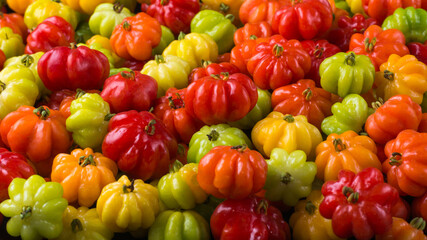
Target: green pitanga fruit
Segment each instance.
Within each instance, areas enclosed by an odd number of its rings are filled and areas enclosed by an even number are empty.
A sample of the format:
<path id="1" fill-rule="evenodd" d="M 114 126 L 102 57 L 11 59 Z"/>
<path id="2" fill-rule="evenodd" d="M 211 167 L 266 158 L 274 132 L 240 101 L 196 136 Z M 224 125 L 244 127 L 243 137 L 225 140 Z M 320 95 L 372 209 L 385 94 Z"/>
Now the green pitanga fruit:
<path id="1" fill-rule="evenodd" d="M 313 162 L 307 162 L 307 158 L 305 152 L 298 150 L 289 153 L 285 150 L 280 148 L 274 148 L 270 156 L 270 160 L 267 160 L 268 168 L 266 182 L 264 188 L 266 190 L 265 194 L 265 198 L 271 201 L 281 201 L 288 206 L 295 206 L 300 199 L 308 196 L 312 189 L 312 184 L 315 178 L 317 171 L 317 165 Z"/>
<path id="2" fill-rule="evenodd" d="M 218 47 L 219 55 L 227 52 L 234 46 L 234 42 L 233 38 L 236 28 L 233 24 L 234 16 L 230 14 L 225 16 L 219 12 L 212 10 L 203 10 L 194 16 L 191 22 L 191 32 L 200 33 L 204 33 L 210 36 L 217 43 Z"/>
<path id="3" fill-rule="evenodd" d="M 184 240 L 188 239 L 195 240 L 209 240 L 210 238 L 209 223 L 200 215 L 194 211 L 178 211 L 168 210 L 164 211 L 157 216 L 155 221 L 149 230 L 148 236 L 148 240 Z"/>
<path id="4" fill-rule="evenodd" d="M 27 179 L 15 178 L 10 184 L 8 190 L 10 199 L 3 201 L 0 205 L 0 213 L 7 217 L 10 217 L 6 227 L 8 233 L 14 237 L 20 237 L 24 240 L 40 240 L 44 238 L 50 239 L 58 237 L 61 233 L 63 228 L 62 216 L 68 205 L 67 200 L 63 198 L 63 189 L 60 183 L 54 182 L 46 182 L 40 175 L 33 175 Z"/>
<path id="5" fill-rule="evenodd" d="M 427 39 L 427 11 L 421 8 L 408 7 L 404 9 L 400 8 L 396 9 L 393 14 L 387 17 L 384 21 L 382 25 L 383 30 L 392 29 L 397 29 L 401 31 L 405 36 L 407 43 L 412 42 L 419 42 L 424 43 Z"/>
<path id="6" fill-rule="evenodd" d="M 344 97 L 350 94 L 361 94 L 371 90 L 375 77 L 375 68 L 370 59 L 370 58 L 364 55 L 357 55 L 352 52 L 347 53 L 341 52 L 323 60 L 319 68 L 319 72 L 321 79 L 321 84 L 322 88 L 329 92 L 339 95 L 340 97 Z"/>
<path id="7" fill-rule="evenodd" d="M 219 125 L 205 126 L 203 127 L 197 132 L 193 135 L 190 141 L 187 156 L 188 162 L 198 163 L 202 157 L 208 153 L 211 149 L 217 146 L 231 146 L 246 145 L 250 148 L 253 148 L 252 142 L 250 140 L 243 131 L 237 128 L 232 127 L 226 124 L 217 124 Z"/>
<path id="8" fill-rule="evenodd" d="M 72 101 L 70 108 L 71 115 L 66 119 L 66 127 L 68 131 L 72 132 L 73 141 L 82 148 L 86 148 L 99 149 L 106 134 L 108 129 L 108 122 L 114 114 L 110 114 L 110 108 L 108 103 L 104 101 L 100 95 L 96 93 L 86 93 Z"/>
<path id="9" fill-rule="evenodd" d="M 367 103 L 360 95 L 354 94 L 350 94 L 344 98 L 342 102 L 335 103 L 332 107 L 331 112 L 332 110 L 333 115 L 328 117 L 324 119 L 321 125 L 321 128 L 324 133 L 328 135 L 332 133 L 343 134 L 345 131 L 352 130 L 356 132 L 360 132 L 367 118 L 372 111 L 370 111 Z"/>

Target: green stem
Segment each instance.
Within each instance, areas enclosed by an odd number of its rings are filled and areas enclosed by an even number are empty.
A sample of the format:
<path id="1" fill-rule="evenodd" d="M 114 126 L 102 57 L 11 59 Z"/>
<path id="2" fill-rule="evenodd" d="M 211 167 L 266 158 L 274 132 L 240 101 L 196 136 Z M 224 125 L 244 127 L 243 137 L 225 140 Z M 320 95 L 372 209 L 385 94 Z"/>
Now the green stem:
<path id="1" fill-rule="evenodd" d="M 131 184 L 129 185 L 124 184 L 123 187 L 123 193 L 129 193 L 134 191 L 134 184 L 135 180 L 134 178 L 131 182 Z"/>
<path id="2" fill-rule="evenodd" d="M 24 55 L 26 56 L 22 57 L 21 62 L 24 66 L 29 67 L 34 63 L 34 58 L 30 55 L 26 54 L 28 55 Z"/>
<path id="3" fill-rule="evenodd" d="M 333 144 L 336 152 L 340 152 L 346 149 L 345 143 L 344 145 L 342 141 L 340 138 L 335 138 L 337 139 L 333 139 Z"/>
<path id="4" fill-rule="evenodd" d="M 208 135 L 207 133 L 208 140 L 211 141 L 217 141 L 218 137 L 219 139 L 219 134 L 216 130 L 212 130 Z"/>
<path id="5" fill-rule="evenodd" d="M 317 208 L 316 207 L 311 201 L 307 201 L 305 206 L 305 210 L 310 214 L 308 215 L 313 215 L 315 212 Z"/>
<path id="6" fill-rule="evenodd" d="M 41 120 L 45 120 L 49 117 L 50 113 L 49 109 L 46 106 L 46 108 L 43 106 L 41 106 L 33 110 L 33 113 L 37 115 Z"/>
<path id="7" fill-rule="evenodd" d="M 22 208 L 22 212 L 20 213 L 20 217 L 22 220 L 26 218 L 31 217 L 32 213 L 32 207 L 30 206 L 25 206 Z"/>
<path id="8" fill-rule="evenodd" d="M 78 232 L 83 231 L 83 227 L 81 222 L 80 220 L 76 218 L 77 219 L 73 219 L 71 223 L 71 228 L 73 233 L 77 233 Z"/>
<path id="9" fill-rule="evenodd" d="M 296 120 L 294 118 L 291 114 L 287 114 L 283 119 L 289 123 L 292 123 Z"/>
<path id="10" fill-rule="evenodd" d="M 355 57 L 356 57 L 354 53 L 354 52 L 349 53 L 351 54 L 346 55 L 345 59 L 345 63 L 350 66 L 354 66 L 355 64 Z"/>
<path id="11" fill-rule="evenodd" d="M 410 225 L 414 228 L 419 230 L 424 231 L 424 230 L 426 226 L 426 222 L 423 218 L 419 217 L 412 219 L 410 223 Z"/>
<path id="12" fill-rule="evenodd" d="M 157 64 L 164 63 L 166 62 L 163 56 L 161 55 L 155 55 L 155 60 Z"/>
<path id="13" fill-rule="evenodd" d="M 155 128 L 154 124 L 156 124 L 156 120 L 155 119 L 151 119 L 153 120 L 150 120 L 148 124 L 145 128 L 145 132 L 149 135 L 151 136 L 155 134 Z"/>

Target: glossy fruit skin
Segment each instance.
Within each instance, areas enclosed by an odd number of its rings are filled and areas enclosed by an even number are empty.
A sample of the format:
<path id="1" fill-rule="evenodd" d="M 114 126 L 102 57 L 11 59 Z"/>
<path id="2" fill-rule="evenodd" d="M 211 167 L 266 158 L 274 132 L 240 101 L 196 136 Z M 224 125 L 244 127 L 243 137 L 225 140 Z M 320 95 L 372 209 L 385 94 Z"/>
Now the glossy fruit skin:
<path id="1" fill-rule="evenodd" d="M 2 85 L 2 90 L 0 94 L 0 118 L 4 118 L 8 114 L 16 110 L 20 107 L 24 105 L 32 106 L 36 101 L 39 95 L 39 91 L 38 87 L 36 83 L 37 79 L 34 75 L 34 73 L 28 64 L 15 64 L 17 65 L 6 66 L 0 73 L 0 77 Z"/>
<path id="2" fill-rule="evenodd" d="M 387 61 L 389 56 L 392 54 L 396 54 L 402 56 L 409 54 L 409 51 L 405 44 L 405 37 L 401 31 L 396 29 L 389 29 L 383 31 L 380 26 L 376 25 L 372 25 L 367 28 L 363 34 L 353 34 L 350 40 L 349 51 L 353 51 L 354 53 L 359 54 L 365 55 L 369 57 L 374 65 L 377 72 L 381 64 Z"/>
<path id="3" fill-rule="evenodd" d="M 19 34 L 24 39 L 26 38 L 28 34 L 28 30 L 25 24 L 23 16 L 19 14 L 15 13 L 3 13 L 0 17 L 0 28 L 4 27 L 8 27 L 12 29 L 15 33 Z"/>
<path id="4" fill-rule="evenodd" d="M 345 97 L 342 102 L 338 102 L 333 105 L 331 109 L 333 115 L 326 118 L 322 121 L 321 128 L 324 133 L 328 135 L 335 133 L 340 134 L 346 131 L 351 130 L 355 132 L 360 132 L 366 120 L 369 115 L 368 106 L 366 102 L 360 95 L 354 94 L 350 94 Z"/>
<path id="5" fill-rule="evenodd" d="M 388 183 L 398 189 L 401 195 L 407 195 L 415 197 L 421 197 L 427 190 L 426 182 L 422 180 L 424 175 L 427 170 L 427 165 L 425 159 L 425 150 L 427 146 L 427 133 L 419 133 L 413 130 L 408 129 L 400 132 L 395 139 L 388 142 L 385 147 L 385 153 L 388 159 L 382 163 L 383 171 L 387 176 Z"/>
<path id="6" fill-rule="evenodd" d="M 416 42 L 414 42 L 407 44 L 410 54 L 415 56 L 417 59 L 427 65 L 427 39 L 424 43 L 424 44 Z"/>
<path id="7" fill-rule="evenodd" d="M 393 96 L 403 94 L 410 96 L 415 103 L 421 104 L 423 100 L 423 95 L 427 90 L 427 65 L 417 60 L 415 56 L 407 55 L 401 57 L 392 53 L 388 59 L 389 60 L 380 66 L 380 71 L 376 72 L 375 79 L 375 84 L 377 88 L 376 94 L 383 99 L 387 100 Z"/>
<path id="8" fill-rule="evenodd" d="M 364 55 L 357 55 L 353 52 L 346 53 L 340 52 L 324 60 L 320 65 L 319 69 L 320 81 L 322 88 L 329 92 L 336 94 L 343 98 L 350 94 L 360 94 L 365 93 L 371 89 L 374 82 L 375 72 L 375 68 L 370 59 Z"/>
<path id="9" fill-rule="evenodd" d="M 32 72 L 35 79 L 35 83 L 37 84 L 39 93 L 38 98 L 51 94 L 51 91 L 46 88 L 43 83 L 38 74 L 37 65 L 38 67 L 38 62 L 41 57 L 45 53 L 41 52 L 36 52 L 38 53 L 28 55 L 28 54 L 20 56 L 13 57 L 6 60 L 4 64 L 4 68 L 14 65 L 21 65 L 29 68 Z"/>
<path id="10" fill-rule="evenodd" d="M 67 206 L 67 200 L 62 198 L 63 190 L 61 184 L 54 182 L 46 182 L 40 175 L 33 175 L 26 180 L 22 178 L 16 178 L 10 183 L 9 192 L 10 199 L 3 201 L 0 205 L 0 213 L 7 217 L 10 217 L 6 228 L 9 234 L 14 237 L 20 237 L 24 240 L 40 239 L 44 238 L 51 239 L 58 237 L 62 231 L 63 227 L 62 222 L 62 216 Z"/>
<path id="11" fill-rule="evenodd" d="M 230 74 L 238 73 L 240 72 L 239 68 L 234 65 L 234 64 L 227 62 L 215 63 L 207 61 L 204 61 L 201 67 L 194 68 L 191 72 L 189 76 L 189 84 L 202 78 L 208 76 L 215 75 L 219 75 L 222 73 L 226 72 Z"/>
<path id="12" fill-rule="evenodd" d="M 58 46 L 68 46 L 75 41 L 74 37 L 75 33 L 73 27 L 67 21 L 62 18 L 57 16 L 53 16 L 46 19 L 35 28 L 29 35 L 27 39 L 27 44 L 25 49 L 25 53 L 29 54 L 33 54 L 37 52 L 46 52 Z"/>
<path id="13" fill-rule="evenodd" d="M 194 17 L 191 21 L 191 32 L 203 33 L 207 34 L 217 43 L 218 47 L 218 53 L 222 54 L 230 51 L 234 44 L 233 38 L 234 34 L 237 28 L 232 24 L 233 17 L 229 15 L 225 16 L 218 12 L 213 10 L 202 10 L 194 16 Z"/>
<path id="14" fill-rule="evenodd" d="M 2 50 L 6 57 L 6 59 L 16 56 L 24 54 L 25 48 L 22 37 L 18 34 L 14 33 L 11 28 L 7 27 L 4 27 L 0 28 L 0 50 Z"/>
<path id="15" fill-rule="evenodd" d="M 151 0 L 146 12 L 151 16 L 159 21 L 161 25 L 168 27 L 176 36 L 181 32 L 188 33 L 190 32 L 190 25 L 191 21 L 194 17 L 200 10 L 200 5 L 199 1 L 195 0 L 169 0 L 165 1 L 159 0 Z"/>
<path id="16" fill-rule="evenodd" d="M 225 16 L 230 14 L 234 16 L 234 19 L 233 24 L 237 26 L 241 25 L 242 24 L 239 18 L 239 11 L 241 7 L 241 5 L 246 1 L 244 0 L 203 0 L 201 8 L 204 9 L 209 9 L 217 11 L 225 15 Z"/>
<path id="17" fill-rule="evenodd" d="M 341 51 L 339 47 L 335 45 L 330 43 L 326 40 L 319 40 L 315 41 L 311 40 L 306 40 L 301 42 L 302 46 L 311 57 L 311 68 L 309 72 L 305 76 L 305 78 L 314 80 L 316 82 L 316 86 L 320 87 L 320 81 L 319 68 L 321 63 L 327 58 L 332 56 Z"/>
<path id="18" fill-rule="evenodd" d="M 424 43 L 427 39 L 427 24 L 425 20 L 427 17 L 427 10 L 420 8 L 408 7 L 404 9 L 400 8 L 396 9 L 393 14 L 387 17 L 383 22 L 382 27 L 384 30 L 393 28 L 401 31 L 405 36 L 407 43 L 412 42 L 419 42 Z"/>
<path id="19" fill-rule="evenodd" d="M 255 23 L 263 21 L 267 21 L 270 24 L 272 24 L 275 13 L 280 9 L 290 3 L 288 1 L 278 0 L 246 0 L 241 6 L 239 12 L 239 18 L 243 24 L 248 23 Z"/>
<path id="20" fill-rule="evenodd" d="M 258 43 L 255 47 L 253 54 L 247 63 L 247 71 L 251 74 L 256 85 L 262 89 L 274 89 L 297 81 L 303 78 L 309 71 L 311 67 L 311 59 L 309 54 L 304 49 L 298 40 L 287 40 L 279 35 L 274 35 L 265 42 Z"/>
<path id="21" fill-rule="evenodd" d="M 308 122 L 320 129 L 321 124 L 324 118 L 332 115 L 331 108 L 334 102 L 332 99 L 332 94 L 321 88 L 316 87 L 314 81 L 309 79 L 301 79 L 296 83 L 278 88 L 274 90 L 271 98 L 272 102 L 273 110 L 285 114 L 290 114 L 295 116 L 300 115 L 306 115 Z"/>
<path id="22" fill-rule="evenodd" d="M 5 201 L 3 200 L 9 199 L 8 191 L 8 187 L 14 178 L 23 178 L 27 179 L 32 175 L 36 174 L 36 173 L 32 166 L 29 165 L 26 158 L 22 154 L 11 152 L 5 148 L 1 147 L 0 150 L 0 169 L 3 171 L 0 171 L 0 202 Z"/>
<path id="23" fill-rule="evenodd" d="M 231 50 L 229 62 L 239 68 L 240 72 L 250 76 L 251 75 L 248 71 L 247 66 L 247 64 L 250 59 L 254 54 L 256 45 L 261 42 L 265 42 L 270 38 L 257 38 L 255 39 L 249 39 L 242 42 L 238 44 Z"/>
<path id="24" fill-rule="evenodd" d="M 377 109 L 374 114 L 370 115 L 366 121 L 365 126 L 365 130 L 372 139 L 377 143 L 384 144 L 393 139 L 402 131 L 406 129 L 410 129 L 417 130 L 422 118 L 422 113 L 420 105 L 416 104 L 408 95 L 397 95 L 392 97 Z"/>
<path id="25" fill-rule="evenodd" d="M 381 171 L 375 168 L 368 168 L 356 174 L 347 170 L 343 170 L 339 172 L 338 180 L 326 182 L 322 187 L 323 200 L 319 207 L 319 210 L 322 216 L 328 219 L 332 219 L 332 227 L 335 233 L 338 237 L 347 238 L 354 236 L 358 239 L 370 239 L 376 234 L 380 234 L 384 233 L 390 229 L 392 225 L 391 207 L 398 201 L 399 197 L 398 191 L 390 185 L 385 183 Z M 380 216 L 381 221 L 377 221 Z"/>
<path id="26" fill-rule="evenodd" d="M 169 173 L 160 178 L 157 187 L 159 191 L 159 195 L 160 199 L 165 205 L 169 209 L 184 209 L 189 210 L 195 208 L 196 204 L 201 204 L 207 200 L 208 194 L 205 193 L 197 181 L 198 168 L 198 164 L 194 163 L 191 163 L 184 165 L 179 161 L 175 161 Z"/>
<path id="27" fill-rule="evenodd" d="M 107 78 L 104 84 L 103 89 L 100 95 L 110 106 L 111 113 L 117 113 L 130 110 L 147 111 L 153 106 L 157 96 L 157 83 L 155 79 L 147 75 L 142 74 L 139 72 L 130 72 L 124 71 L 108 78 Z"/>
<path id="28" fill-rule="evenodd" d="M 19 109 L 7 115 L 2 121 L 0 125 L 0 131 L 2 140 L 12 151 L 20 153 L 27 157 L 35 164 L 39 174 L 45 176 L 50 176 L 52 160 L 58 153 L 67 152 L 72 143 L 72 139 L 70 134 L 65 127 L 65 119 L 60 112 L 48 108 L 43 106 L 36 109 L 30 106 L 21 106 Z"/>
<path id="29" fill-rule="evenodd" d="M 158 21 L 142 11 L 134 16 L 125 18 L 121 24 L 116 25 L 110 38 L 110 42 L 113 50 L 118 56 L 128 60 L 137 60 L 142 61 L 147 60 L 151 57 L 152 49 L 156 47 L 160 43 L 161 37 L 161 26 Z"/>
<path id="30" fill-rule="evenodd" d="M 375 19 L 371 18 L 366 19 L 362 14 L 358 13 L 352 17 L 348 16 L 341 16 L 338 18 L 337 27 L 332 29 L 329 33 L 327 39 L 331 43 L 336 45 L 343 51 L 348 51 L 351 37 L 354 33 L 359 33 L 363 34 L 366 29 L 370 26 L 379 23 Z"/>
<path id="31" fill-rule="evenodd" d="M 143 180 L 159 178 L 168 172 L 170 164 L 174 162 L 178 147 L 175 139 L 163 123 L 151 113 L 145 111 L 139 112 L 133 110 L 124 112 L 115 115 L 110 121 L 108 127 L 108 132 L 102 144 L 102 151 L 106 157 L 110 158 L 116 162 L 120 170 L 126 173 L 131 177 L 138 178 Z"/>
<path id="32" fill-rule="evenodd" d="M 38 73 L 44 84 L 49 90 L 54 91 L 65 89 L 76 90 L 77 88 L 86 89 L 100 89 L 103 85 L 105 80 L 109 75 L 110 66 L 107 57 L 99 51 L 90 49 L 84 46 L 81 46 L 76 48 L 62 47 L 55 48 L 45 53 L 39 60 L 37 69 Z"/>
<path id="33" fill-rule="evenodd" d="M 240 145 L 236 146 L 218 146 L 211 149 L 200 161 L 198 167 L 197 181 L 199 182 L 200 186 L 206 193 L 218 198 L 243 199 L 260 191 L 264 186 L 267 174 L 267 163 L 259 152 L 250 149 L 245 145 Z"/>
<path id="34" fill-rule="evenodd" d="M 83 148 L 99 149 L 107 132 L 109 119 L 111 118 L 109 104 L 103 100 L 99 94 L 95 93 L 85 93 L 84 95 L 80 96 L 71 102 L 70 109 L 70 115 L 66 120 L 66 124 L 67 130 L 73 133 L 73 137 L 74 143 Z"/>
<path id="35" fill-rule="evenodd" d="M 314 159 L 315 153 L 315 148 L 322 140 L 320 131 L 313 125 L 307 122 L 307 118 L 303 115 L 293 116 L 289 114 L 285 115 L 279 112 L 273 111 L 264 119 L 256 123 L 251 132 L 252 141 L 258 151 L 259 151 L 266 157 L 270 157 L 271 151 L 276 147 L 285 149 L 286 151 L 291 152 L 297 150 L 302 150 L 305 152 L 309 159 Z"/>
<path id="36" fill-rule="evenodd" d="M 244 132 L 238 128 L 232 127 L 226 124 L 217 124 L 219 125 L 203 126 L 202 128 L 192 135 L 189 145 L 188 155 L 187 156 L 188 162 L 199 163 L 200 159 L 204 156 L 213 148 L 217 146 L 231 146 L 246 145 L 250 148 L 253 148 L 252 142 L 250 140 Z"/>
<path id="37" fill-rule="evenodd" d="M 72 101 L 86 93 L 95 93 L 99 94 L 101 92 L 98 90 L 88 90 L 87 92 L 80 89 L 76 91 L 72 91 L 67 89 L 63 89 L 63 90 L 53 92 L 49 97 L 50 97 L 48 104 L 48 107 L 61 112 L 65 118 L 68 118 L 71 114 L 70 109 L 72 102 Z"/>
<path id="38" fill-rule="evenodd" d="M 312 186 L 317 170 L 316 164 L 313 162 L 307 162 L 306 154 L 302 150 L 297 150 L 290 153 L 283 149 L 275 148 L 272 152 L 268 161 L 267 159 L 268 169 L 266 181 L 264 188 L 266 190 L 265 194 L 265 198 L 271 201 L 281 201 L 287 206 L 295 206 L 299 199 L 307 197 L 312 190 Z"/>
<path id="39" fill-rule="evenodd" d="M 224 123 L 230 121 L 236 121 L 241 119 L 250 112 L 257 102 L 258 96 L 255 84 L 248 76 L 240 73 L 233 74 L 223 74 L 204 77 L 192 83 L 188 86 L 185 94 L 186 104 L 186 109 L 188 113 L 197 118 L 207 125 L 210 125 Z"/>
<path id="40" fill-rule="evenodd" d="M 184 88 L 188 86 L 188 78 L 191 71 L 191 68 L 189 63 L 179 57 L 171 55 L 161 56 L 163 55 L 156 55 L 155 60 L 151 60 L 145 64 L 140 73 L 153 77 L 157 83 L 157 98 L 163 97 L 168 89 L 174 87 L 180 89 Z"/>
<path id="41" fill-rule="evenodd" d="M 385 18 L 393 14 L 396 9 L 409 7 L 411 6 L 415 8 L 421 8 L 421 7 L 423 0 L 406 0 L 402 1 L 402 0 L 398 1 L 380 0 L 362 0 L 362 3 L 365 13 L 372 18 L 376 19 L 380 23 L 384 21 Z"/>
<path id="42" fill-rule="evenodd" d="M 392 227 L 390 230 L 383 234 L 379 235 L 376 236 L 376 240 L 390 240 L 394 239 L 411 240 L 415 239 L 418 240 L 426 240 L 427 238 L 427 237 L 424 233 L 422 228 L 423 228 L 421 224 L 425 224 L 425 221 L 422 219 L 418 219 L 420 221 L 417 222 L 424 221 L 424 223 L 418 224 L 415 222 L 417 219 L 413 219 L 414 220 L 409 223 L 405 220 L 401 218 L 393 217 L 393 222 Z"/>
<path id="43" fill-rule="evenodd" d="M 340 134 L 330 134 L 326 140 L 319 144 L 316 148 L 316 157 L 315 162 L 317 166 L 317 178 L 327 181 L 331 180 L 335 180 L 339 177 L 339 172 L 343 169 L 357 173 L 367 168 L 372 167 L 382 170 L 381 163 L 377 156 L 377 149 L 374 141 L 367 136 L 363 136 L 359 135 L 355 132 L 350 130 Z"/>
<path id="44" fill-rule="evenodd" d="M 117 174 L 118 170 L 115 162 L 108 158 L 104 157 L 101 153 L 95 152 L 89 148 L 83 149 L 75 149 L 69 154 L 61 153 L 54 158 L 52 167 L 51 180 L 55 182 L 59 182 L 63 187 L 64 191 L 63 197 L 71 204 L 76 202 L 80 206 L 90 207 L 95 203 L 99 196 L 103 187 L 110 183 L 115 182 L 115 178 Z"/>
<path id="45" fill-rule="evenodd" d="M 264 21 L 260 22 L 254 23 L 247 23 L 242 27 L 238 29 L 235 31 L 233 39 L 234 39 L 234 44 L 237 45 L 249 39 L 253 38 L 253 36 L 257 37 L 258 38 L 265 38 L 269 37 L 273 35 L 273 32 L 271 26 L 268 22 Z"/>
<path id="46" fill-rule="evenodd" d="M 90 30 L 93 34 L 98 34 L 105 37 L 110 38 L 113 31 L 116 25 L 120 24 L 127 17 L 131 17 L 133 14 L 126 8 L 118 4 L 106 3 L 102 3 L 97 6 L 94 10 L 93 14 L 91 14 L 88 22 Z"/>
<path id="47" fill-rule="evenodd" d="M 69 205 L 64 212 L 62 220 L 64 228 L 60 236 L 56 239 L 61 240 L 72 240 L 87 239 L 108 240 L 113 239 L 114 233 L 106 225 L 102 223 L 95 208 L 80 207 L 76 209 L 75 207 Z"/>
<path id="48" fill-rule="evenodd" d="M 96 209 L 99 217 L 104 224 L 111 230 L 114 232 L 129 232 L 144 229 L 148 229 L 154 222 L 160 210 L 158 192 L 157 188 L 149 184 L 143 182 L 141 179 L 136 179 L 131 182 L 125 174 L 116 181 L 107 185 L 103 188 L 100 196 L 97 201 Z"/>
<path id="49" fill-rule="evenodd" d="M 308 197 L 304 200 L 300 200 L 295 207 L 295 212 L 291 216 L 289 222 L 290 227 L 293 229 L 293 239 L 299 239 L 303 240 L 318 239 L 341 240 L 343 239 L 338 237 L 333 233 L 332 227 L 331 220 L 323 217 L 318 210 L 319 206 L 323 199 L 323 196 L 320 190 L 313 190 Z"/>
<path id="50" fill-rule="evenodd" d="M 168 47 L 164 50 L 162 54 L 165 58 L 169 55 L 173 55 L 181 58 L 187 62 L 190 66 L 190 71 L 197 67 L 202 66 L 202 60 L 207 61 L 215 62 L 218 56 L 218 46 L 213 38 L 208 35 L 204 33 L 195 33 L 185 34 L 183 33 L 178 36 L 178 39 L 170 43 Z"/>
<path id="51" fill-rule="evenodd" d="M 254 239 L 256 235 L 256 239 L 269 240 L 284 240 L 291 239 L 290 230 L 288 224 L 283 219 L 281 212 L 276 208 L 272 206 L 264 199 L 256 197 L 252 197 L 241 200 L 228 199 L 219 204 L 212 215 L 210 222 L 211 229 L 214 239 Z"/>
<path id="52" fill-rule="evenodd" d="M 333 14 L 331 6 L 327 0 L 301 0 L 283 7 L 275 13 L 272 23 L 272 28 L 274 32 L 278 33 L 287 39 L 309 40 L 322 35 L 331 27 L 333 19 Z"/>
<path id="53" fill-rule="evenodd" d="M 204 240 L 210 240 L 209 224 L 201 215 L 194 211 L 189 210 L 185 211 L 167 210 L 162 212 L 157 216 L 155 221 L 152 226 L 149 230 L 148 235 L 148 240 L 170 240 L 181 239 Z"/>
<path id="54" fill-rule="evenodd" d="M 78 15 L 73 9 L 66 5 L 60 2 L 49 0 L 38 0 L 29 5 L 25 12 L 24 17 L 25 24 L 27 25 L 28 29 L 33 29 L 47 18 L 54 16 L 60 16 L 72 25 L 75 30 L 78 24 Z"/>
<path id="55" fill-rule="evenodd" d="M 196 118 L 192 116 L 186 111 L 185 96 L 186 89 L 169 88 L 164 96 L 156 100 L 155 106 L 153 112 L 165 125 L 175 137 L 179 141 L 181 141 L 188 144 L 194 133 L 196 133 L 204 125 L 201 121 Z"/>

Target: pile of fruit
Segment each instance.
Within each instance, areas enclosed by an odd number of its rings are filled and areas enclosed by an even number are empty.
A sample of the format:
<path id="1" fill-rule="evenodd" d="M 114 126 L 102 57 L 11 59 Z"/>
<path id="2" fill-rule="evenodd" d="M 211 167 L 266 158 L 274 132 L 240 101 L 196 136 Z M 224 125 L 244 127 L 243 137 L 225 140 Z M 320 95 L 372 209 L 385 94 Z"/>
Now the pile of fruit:
<path id="1" fill-rule="evenodd" d="M 0 239 L 124 239 L 175 240 L 185 239 L 280 240 L 375 239 L 426 240 L 427 190 L 427 0 L 94 0 L 2 0 L 0 21 Z"/>

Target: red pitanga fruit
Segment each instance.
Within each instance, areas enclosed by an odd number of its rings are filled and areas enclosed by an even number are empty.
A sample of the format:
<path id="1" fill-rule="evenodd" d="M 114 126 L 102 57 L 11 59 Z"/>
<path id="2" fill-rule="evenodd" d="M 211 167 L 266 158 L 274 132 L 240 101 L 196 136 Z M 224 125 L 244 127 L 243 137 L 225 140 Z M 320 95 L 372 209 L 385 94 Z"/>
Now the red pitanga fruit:
<path id="1" fill-rule="evenodd" d="M 191 21 L 196 14 L 200 11 L 200 4 L 198 0 L 151 0 L 151 3 L 146 10 L 146 13 L 159 21 L 161 25 L 168 27 L 175 35 L 178 35 L 181 31 L 185 33 L 190 33 L 190 25 Z"/>
<path id="2" fill-rule="evenodd" d="M 333 12 L 330 3 L 326 0 L 293 0 L 288 4 L 275 13 L 272 23 L 272 28 L 274 32 L 279 34 L 288 39 L 309 40 L 322 35 L 331 27 L 333 19 Z"/>
<path id="3" fill-rule="evenodd" d="M 196 132 L 202 127 L 204 126 L 204 123 L 199 120 L 191 115 L 186 111 L 185 97 L 186 89 L 179 90 L 175 88 L 169 88 L 166 92 L 165 96 L 157 99 L 153 112 L 165 125 L 175 137 L 178 140 L 180 140 L 187 144 L 189 143 L 192 135 Z"/>
<path id="4" fill-rule="evenodd" d="M 117 162 L 119 169 L 124 172 L 130 177 L 144 180 L 160 178 L 169 171 L 169 165 L 175 161 L 177 152 L 177 142 L 173 136 L 162 122 L 156 116 L 149 112 L 145 111 L 139 112 L 132 110 L 131 111 L 123 112 L 116 115 L 109 121 L 108 132 L 104 139 L 102 146 L 102 151 L 105 156 Z"/>
<path id="5" fill-rule="evenodd" d="M 236 239 L 278 240 L 286 240 L 291 239 L 289 226 L 283 219 L 281 212 L 277 208 L 270 206 L 267 200 L 257 197 L 252 197 L 239 200 L 228 199 L 218 205 L 211 217 L 210 222 L 212 233 L 215 239 L 227 240 Z"/>
<path id="6" fill-rule="evenodd" d="M 204 124 L 209 125 L 217 124 L 239 120 L 248 114 L 256 104 L 258 97 L 257 89 L 253 81 L 246 75 L 239 73 L 229 75 L 227 72 L 219 75 L 206 76 L 192 83 L 188 86 L 185 96 L 186 109 L 190 115 L 201 120 Z"/>
<path id="7" fill-rule="evenodd" d="M 74 36 L 75 34 L 74 30 L 71 24 L 69 23 L 61 17 L 57 16 L 53 16 L 46 19 L 35 28 L 35 30 L 30 33 L 27 38 L 27 44 L 25 49 L 25 53 L 32 54 L 38 52 L 46 52 L 58 46 L 70 46 L 71 43 L 75 42 Z"/>
<path id="8" fill-rule="evenodd" d="M 324 218 L 332 219 L 332 227 L 334 232 L 338 237 L 345 238 L 349 238 L 353 236 L 359 240 L 370 240 L 374 235 L 384 233 L 390 229 L 392 225 L 392 216 L 391 211 L 392 207 L 399 199 L 399 194 L 397 190 L 389 184 L 385 183 L 381 171 L 375 168 L 367 168 L 356 174 L 348 170 L 341 170 L 337 180 L 327 181 L 322 187 L 322 193 L 324 198 L 319 207 L 319 211 Z"/>
<path id="9" fill-rule="evenodd" d="M 78 88 L 83 89 L 100 89 L 103 85 L 105 80 L 109 75 L 110 68 L 108 59 L 104 54 L 96 50 L 91 49 L 85 46 L 80 46 L 76 48 L 73 46 L 71 47 L 57 47 L 45 53 L 40 59 L 37 66 L 39 76 L 47 88 L 52 91 L 57 91 L 63 89 L 77 90 Z"/>
<path id="10" fill-rule="evenodd" d="M 148 111 L 153 106 L 157 96 L 157 90 L 158 86 L 156 80 L 150 76 L 136 72 L 131 71 L 131 72 L 124 71 L 110 77 L 105 81 L 103 89 L 100 95 L 105 101 L 109 103 L 111 113 L 117 113 L 131 110 L 144 111 Z"/>

